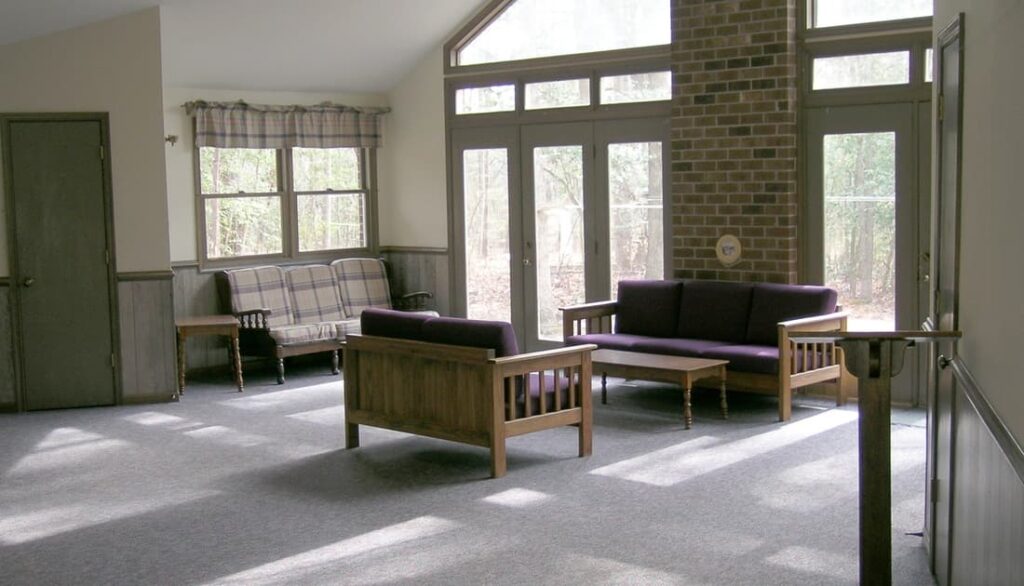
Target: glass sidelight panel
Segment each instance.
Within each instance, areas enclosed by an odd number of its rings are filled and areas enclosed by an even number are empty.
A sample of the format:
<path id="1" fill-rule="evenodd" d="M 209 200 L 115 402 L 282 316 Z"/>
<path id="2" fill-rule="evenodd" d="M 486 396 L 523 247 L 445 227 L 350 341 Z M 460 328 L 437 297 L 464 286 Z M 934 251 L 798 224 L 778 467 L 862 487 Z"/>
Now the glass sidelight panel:
<path id="1" fill-rule="evenodd" d="M 463 167 L 467 312 L 468 318 L 511 321 L 511 295 L 508 151 L 504 148 L 464 150 L 463 155 Z"/>
<path id="2" fill-rule="evenodd" d="M 543 340 L 562 341 L 562 325 L 559 307 L 585 302 L 584 239 L 584 199 L 583 147 L 579 145 L 563 146 L 538 147 L 533 150 L 534 182 L 536 292 L 538 337 Z"/>
<path id="3" fill-rule="evenodd" d="M 823 145 L 825 284 L 836 289 L 843 308 L 851 313 L 849 329 L 865 331 L 887 331 L 895 328 L 896 136 L 895 132 L 825 134 Z"/>
<path id="4" fill-rule="evenodd" d="M 609 236 L 609 251 L 611 296 L 615 299 L 618 281 L 625 279 L 662 279 L 664 272 L 662 142 L 639 142 L 608 145 Z"/>

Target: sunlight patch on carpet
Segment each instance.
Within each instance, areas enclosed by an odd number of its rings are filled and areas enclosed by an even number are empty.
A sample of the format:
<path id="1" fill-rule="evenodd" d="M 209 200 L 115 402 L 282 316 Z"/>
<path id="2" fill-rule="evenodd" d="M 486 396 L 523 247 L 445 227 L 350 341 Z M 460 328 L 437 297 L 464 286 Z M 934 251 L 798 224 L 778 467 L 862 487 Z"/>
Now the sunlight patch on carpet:
<path id="1" fill-rule="evenodd" d="M 859 564 L 855 555 L 844 555 L 801 546 L 793 546 L 784 549 L 765 559 L 767 563 L 807 573 L 830 577 L 855 583 L 859 572 Z"/>
<path id="2" fill-rule="evenodd" d="M 64 469 L 67 473 L 81 467 L 92 467 L 95 460 L 102 458 L 109 457 L 111 453 L 120 451 L 132 445 L 130 442 L 117 439 L 98 439 L 33 453 L 25 456 L 16 462 L 10 469 L 6 476 L 14 477 L 19 475 L 50 470 Z"/>
<path id="3" fill-rule="evenodd" d="M 338 405 L 329 407 L 302 412 L 289 415 L 287 417 L 298 420 L 323 425 L 340 425 L 344 423 L 344 405 Z"/>
<path id="4" fill-rule="evenodd" d="M 50 508 L 44 510 L 8 516 L 0 516 L 0 543 L 11 545 L 24 543 L 60 534 L 135 516 L 221 494 L 220 491 L 205 490 L 181 492 L 171 496 L 124 502 L 93 502 Z"/>
<path id="5" fill-rule="evenodd" d="M 271 439 L 265 436 L 241 432 L 225 426 L 213 425 L 185 432 L 184 435 L 194 438 L 208 440 L 225 445 L 240 447 L 253 447 L 263 445 L 271 442 Z"/>
<path id="6" fill-rule="evenodd" d="M 551 495 L 542 492 L 521 488 L 512 488 L 480 499 L 484 502 L 515 508 L 523 508 L 538 504 L 539 503 L 551 499 Z"/>
<path id="7" fill-rule="evenodd" d="M 831 410 L 801 420 L 773 427 L 770 431 L 724 444 L 715 438 L 701 437 L 591 471 L 591 474 L 606 476 L 663 487 L 672 486 L 689 479 L 694 478 L 793 444 L 857 420 L 857 412 L 838 410 Z"/>
<path id="8" fill-rule="evenodd" d="M 165 427 L 172 430 L 178 430 L 194 428 L 205 425 L 201 422 L 173 415 L 157 412 L 150 411 L 122 417 L 124 420 L 141 425 Z"/>
<path id="9" fill-rule="evenodd" d="M 269 392 L 263 392 L 220 401 L 217 404 L 234 408 L 249 410 L 270 410 L 280 407 L 309 402 L 316 404 L 335 397 L 337 403 L 341 403 L 343 395 L 341 381 L 333 381 L 315 385 Z"/>
<path id="10" fill-rule="evenodd" d="M 250 586 L 278 584 L 284 582 L 301 583 L 303 578 L 316 575 L 343 560 L 372 552 L 380 551 L 416 540 L 441 534 L 456 529 L 460 525 L 449 520 L 433 516 L 423 516 L 347 539 L 322 547 L 291 556 L 215 580 L 212 584 L 225 585 L 234 584 Z"/>
<path id="11" fill-rule="evenodd" d="M 41 440 L 35 446 L 35 450 L 42 450 L 65 446 L 72 444 L 98 440 L 104 437 L 100 434 L 70 427 L 68 428 L 58 428 L 51 431 Z"/>

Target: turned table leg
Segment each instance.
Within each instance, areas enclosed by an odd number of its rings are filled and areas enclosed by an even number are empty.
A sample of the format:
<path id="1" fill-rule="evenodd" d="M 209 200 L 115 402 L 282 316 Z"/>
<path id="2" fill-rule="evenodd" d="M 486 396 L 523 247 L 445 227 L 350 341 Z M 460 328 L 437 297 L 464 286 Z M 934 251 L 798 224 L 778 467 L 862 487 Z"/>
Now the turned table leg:
<path id="1" fill-rule="evenodd" d="M 691 401 L 692 387 L 692 383 L 689 376 L 684 376 L 683 380 L 684 394 L 684 423 L 685 429 L 691 429 L 692 425 L 692 406 Z"/>
<path id="2" fill-rule="evenodd" d="M 720 406 L 723 419 L 728 419 L 727 391 L 726 384 L 726 369 L 722 366 L 720 373 Z"/>
<path id="3" fill-rule="evenodd" d="M 233 350 L 233 357 L 234 371 L 238 392 L 243 392 L 244 386 L 241 364 L 239 338 L 237 333 L 231 336 L 231 342 Z"/>

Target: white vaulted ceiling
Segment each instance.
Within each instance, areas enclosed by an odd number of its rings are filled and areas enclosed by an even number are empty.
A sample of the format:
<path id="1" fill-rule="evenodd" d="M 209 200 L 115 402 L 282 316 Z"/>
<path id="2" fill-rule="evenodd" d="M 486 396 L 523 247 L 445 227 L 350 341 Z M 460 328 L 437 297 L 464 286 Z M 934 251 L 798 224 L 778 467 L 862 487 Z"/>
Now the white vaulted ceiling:
<path id="1" fill-rule="evenodd" d="M 168 86 L 234 89 L 378 93 L 390 90 L 430 51 L 435 49 L 487 0 L 1 0 L 0 5 L 0 46 L 26 39 L 111 18 L 154 6 L 161 6 L 161 19 L 164 80 Z"/>

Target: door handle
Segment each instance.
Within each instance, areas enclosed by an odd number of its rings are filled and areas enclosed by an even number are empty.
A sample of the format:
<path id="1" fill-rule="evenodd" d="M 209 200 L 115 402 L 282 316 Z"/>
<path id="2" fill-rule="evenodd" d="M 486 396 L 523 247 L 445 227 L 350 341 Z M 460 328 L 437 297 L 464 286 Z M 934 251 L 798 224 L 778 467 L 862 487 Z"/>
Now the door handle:
<path id="1" fill-rule="evenodd" d="M 523 265 L 526 266 L 530 266 L 532 265 L 532 261 L 528 258 L 524 258 L 523 261 Z"/>
<path id="2" fill-rule="evenodd" d="M 943 355 L 938 355 L 937 362 L 940 369 L 944 369 L 948 367 L 952 363 L 952 359 Z"/>
<path id="3" fill-rule="evenodd" d="M 27 287 L 31 287 L 35 282 L 35 278 L 30 277 L 23 279 L 22 285 L 27 288 Z"/>

